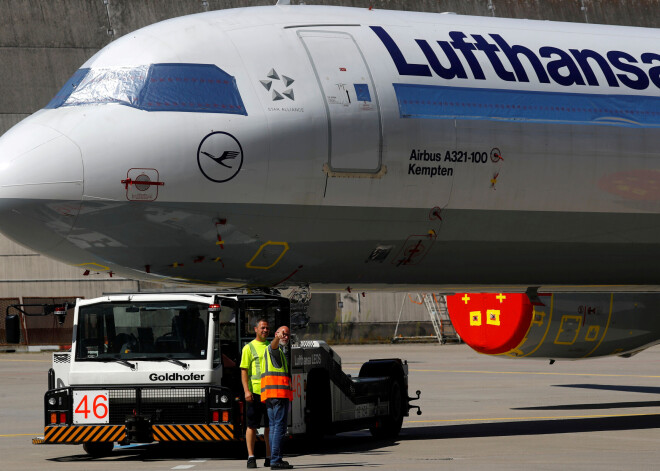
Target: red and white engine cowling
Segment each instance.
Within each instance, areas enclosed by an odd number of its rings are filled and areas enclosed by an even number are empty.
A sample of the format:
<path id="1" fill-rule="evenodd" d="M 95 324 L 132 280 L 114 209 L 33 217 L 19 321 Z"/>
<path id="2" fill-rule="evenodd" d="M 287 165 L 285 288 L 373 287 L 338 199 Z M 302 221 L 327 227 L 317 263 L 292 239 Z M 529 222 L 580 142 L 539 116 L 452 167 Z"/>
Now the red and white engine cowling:
<path id="1" fill-rule="evenodd" d="M 660 293 L 547 293 L 534 296 L 534 303 L 526 293 L 458 293 L 447 297 L 447 306 L 452 323 L 464 342 L 480 353 L 494 355 L 504 355 L 515 358 L 575 359 L 600 356 L 633 354 L 660 342 Z"/>

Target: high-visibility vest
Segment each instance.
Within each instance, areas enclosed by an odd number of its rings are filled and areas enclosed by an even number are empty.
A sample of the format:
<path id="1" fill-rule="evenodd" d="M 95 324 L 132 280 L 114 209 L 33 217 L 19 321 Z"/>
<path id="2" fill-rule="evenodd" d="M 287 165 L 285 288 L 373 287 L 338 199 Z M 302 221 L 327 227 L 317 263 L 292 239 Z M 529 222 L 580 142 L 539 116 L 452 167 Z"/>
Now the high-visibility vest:
<path id="1" fill-rule="evenodd" d="M 252 358 L 251 369 L 249 373 L 250 375 L 249 379 L 252 387 L 252 392 L 255 394 L 260 394 L 260 390 L 257 390 L 260 386 L 261 373 L 260 366 L 262 355 L 260 356 L 256 346 L 260 346 L 259 350 L 264 349 L 263 352 L 267 351 L 268 347 L 268 343 L 264 342 L 259 342 L 254 340 L 248 344 L 251 354 Z"/>
<path id="2" fill-rule="evenodd" d="M 292 400 L 293 396 L 291 386 L 291 379 L 288 373 L 286 358 L 282 351 L 278 349 L 280 356 L 282 367 L 276 368 L 272 362 L 268 346 L 264 354 L 261 358 L 261 399 L 263 403 L 270 398 L 284 398 Z"/>

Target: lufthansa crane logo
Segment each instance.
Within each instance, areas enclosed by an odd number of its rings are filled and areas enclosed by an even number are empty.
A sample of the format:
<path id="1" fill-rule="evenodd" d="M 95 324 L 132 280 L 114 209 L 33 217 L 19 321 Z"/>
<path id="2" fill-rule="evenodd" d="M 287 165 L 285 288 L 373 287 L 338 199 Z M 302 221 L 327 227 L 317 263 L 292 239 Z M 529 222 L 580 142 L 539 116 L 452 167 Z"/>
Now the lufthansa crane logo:
<path id="1" fill-rule="evenodd" d="M 242 166 L 243 160 L 243 153 L 242 148 L 238 140 L 230 134 L 225 132 L 214 132 L 207 135 L 200 143 L 197 154 L 197 159 L 199 167 L 203 175 L 209 180 L 220 183 L 228 181 L 234 178 L 239 172 Z"/>

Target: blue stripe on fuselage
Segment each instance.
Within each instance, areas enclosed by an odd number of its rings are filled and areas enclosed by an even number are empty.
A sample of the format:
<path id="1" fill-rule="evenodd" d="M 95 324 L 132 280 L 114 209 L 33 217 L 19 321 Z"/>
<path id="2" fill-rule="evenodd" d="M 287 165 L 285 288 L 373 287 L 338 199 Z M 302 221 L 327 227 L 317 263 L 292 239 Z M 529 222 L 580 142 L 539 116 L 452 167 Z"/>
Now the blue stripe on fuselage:
<path id="1" fill-rule="evenodd" d="M 647 96 L 586 94 L 455 87 L 393 83 L 398 103 L 401 118 L 434 119 L 484 119 L 505 121 L 604 125 L 646 127 L 660 127 L 660 98 Z"/>

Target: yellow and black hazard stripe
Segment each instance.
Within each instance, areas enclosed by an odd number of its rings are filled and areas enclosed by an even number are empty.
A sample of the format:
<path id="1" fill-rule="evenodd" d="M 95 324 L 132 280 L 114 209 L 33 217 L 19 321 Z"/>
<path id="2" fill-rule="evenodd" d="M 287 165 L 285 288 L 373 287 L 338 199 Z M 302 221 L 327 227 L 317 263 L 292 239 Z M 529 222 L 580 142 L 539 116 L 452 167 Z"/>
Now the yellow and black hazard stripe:
<path id="1" fill-rule="evenodd" d="M 114 442 L 121 441 L 126 438 L 125 427 L 122 425 L 74 426 L 46 426 L 42 443 L 45 444 L 55 443 L 66 444 L 76 444 L 88 442 Z"/>
<path id="2" fill-rule="evenodd" d="M 225 425 L 213 424 L 209 425 L 201 424 L 188 424 L 186 425 L 153 425 L 152 429 L 154 440 L 162 442 L 201 442 L 230 441 L 237 440 L 234 436 L 234 429 L 233 425 Z"/>

